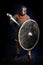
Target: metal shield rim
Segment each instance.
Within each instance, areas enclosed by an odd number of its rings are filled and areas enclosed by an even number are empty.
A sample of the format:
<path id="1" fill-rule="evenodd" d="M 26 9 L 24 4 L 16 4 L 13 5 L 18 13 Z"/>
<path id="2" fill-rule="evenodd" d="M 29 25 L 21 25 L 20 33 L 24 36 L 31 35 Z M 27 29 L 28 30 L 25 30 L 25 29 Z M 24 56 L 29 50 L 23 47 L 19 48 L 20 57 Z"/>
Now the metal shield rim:
<path id="1" fill-rule="evenodd" d="M 21 26 L 18 33 L 18 40 L 21 47 L 25 50 L 32 50 L 37 44 L 39 40 L 40 33 L 39 26 L 38 27 L 39 35 L 38 33 L 38 38 L 36 42 L 33 46 L 32 48 L 28 49 L 24 48 L 21 43 L 20 38 L 20 32 L 22 28 L 27 21 L 32 21 L 36 23 L 38 25 L 36 21 L 32 19 L 29 19 L 25 21 Z"/>

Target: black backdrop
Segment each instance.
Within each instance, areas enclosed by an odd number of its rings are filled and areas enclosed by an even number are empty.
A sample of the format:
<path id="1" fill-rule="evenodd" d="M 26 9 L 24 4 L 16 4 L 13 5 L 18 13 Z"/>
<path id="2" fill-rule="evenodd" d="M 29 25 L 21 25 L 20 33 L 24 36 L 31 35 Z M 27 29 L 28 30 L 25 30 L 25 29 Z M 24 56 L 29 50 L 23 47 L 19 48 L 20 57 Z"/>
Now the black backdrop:
<path id="1" fill-rule="evenodd" d="M 12 27 L 9 23 L 10 20 L 7 18 L 6 13 L 8 12 L 12 14 L 13 16 L 15 14 L 18 7 L 23 4 L 24 5 L 28 8 L 28 12 L 27 12 L 30 16 L 31 18 L 36 20 L 39 26 L 40 30 L 40 37 L 39 42 L 36 48 L 35 49 L 34 48 L 32 52 L 34 56 L 35 53 L 36 57 L 37 57 L 38 54 L 38 60 L 40 59 L 42 60 L 40 60 L 42 64 L 43 56 L 43 51 L 42 53 L 43 49 L 42 38 L 43 33 L 42 35 L 43 31 L 42 33 L 43 28 L 42 30 L 43 26 L 42 28 L 42 4 L 43 4 L 42 0 L 31 0 L 25 1 L 27 0 L 18 1 L 20 0 L 16 1 L 18 0 L 13 1 L 11 0 L 12 1 L 5 0 L 7 1 L 2 0 L 4 1 L 1 0 L 0 3 L 0 55 L 1 59 L 4 57 L 11 57 L 12 55 L 12 57 L 16 56 L 16 51 L 14 39 L 15 38 L 15 34 L 14 31 L 15 33 L 14 28 L 15 30 L 14 25 L 13 23 Z M 24 55 L 28 53 L 26 52 L 25 52 L 22 48 L 21 51 L 21 55 Z M 13 29 L 12 30 L 12 28 L 13 28 Z"/>

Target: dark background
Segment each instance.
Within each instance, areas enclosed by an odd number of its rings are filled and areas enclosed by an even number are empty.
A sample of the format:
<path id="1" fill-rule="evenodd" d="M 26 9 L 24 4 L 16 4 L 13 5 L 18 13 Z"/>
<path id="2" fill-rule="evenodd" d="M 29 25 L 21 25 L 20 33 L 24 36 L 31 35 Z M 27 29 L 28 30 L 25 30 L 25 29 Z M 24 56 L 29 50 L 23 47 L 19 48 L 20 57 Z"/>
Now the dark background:
<path id="1" fill-rule="evenodd" d="M 27 9 L 27 13 L 32 19 L 36 20 L 39 26 L 40 30 L 40 38 L 38 43 L 36 47 L 32 50 L 32 54 L 33 60 L 36 60 L 32 63 L 34 64 L 35 63 L 37 65 L 38 64 L 43 65 L 43 42 L 42 38 L 43 34 L 42 35 L 43 31 L 42 33 L 43 28 L 42 30 L 43 26 L 42 28 L 43 24 L 42 17 L 43 14 L 42 13 L 43 6 L 41 5 L 43 4 L 42 0 L 26 0 L 18 1 L 20 0 L 16 1 L 18 0 L 12 1 L 14 0 L 8 1 L 9 0 L 4 1 L 4 0 L 3 1 L 1 0 L 0 3 L 0 57 L 2 62 L 6 60 L 2 60 L 5 59 L 7 59 L 7 61 L 11 61 L 8 59 L 14 58 L 16 55 L 16 51 L 14 37 L 15 39 L 15 32 L 14 34 L 15 30 L 14 32 L 15 27 L 14 24 L 10 25 L 9 22 L 10 21 L 8 17 L 6 15 L 7 12 L 11 13 L 13 15 L 16 13 L 17 9 L 20 5 L 25 5 L 26 6 L 28 10 Z M 21 56 L 25 56 L 23 55 L 27 56 L 27 51 L 25 51 L 21 48 L 20 52 L 21 50 Z"/>

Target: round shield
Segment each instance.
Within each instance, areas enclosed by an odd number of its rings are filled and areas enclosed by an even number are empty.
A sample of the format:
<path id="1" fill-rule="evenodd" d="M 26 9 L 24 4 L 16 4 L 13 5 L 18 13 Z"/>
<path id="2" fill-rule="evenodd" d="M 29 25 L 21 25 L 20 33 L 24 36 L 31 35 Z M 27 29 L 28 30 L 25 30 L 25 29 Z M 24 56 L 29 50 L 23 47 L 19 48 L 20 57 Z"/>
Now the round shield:
<path id="1" fill-rule="evenodd" d="M 21 47 L 25 50 L 32 50 L 36 45 L 38 43 L 40 30 L 39 31 L 39 27 L 36 21 L 31 19 L 29 19 L 25 21 L 21 26 L 18 33 L 18 40 Z"/>

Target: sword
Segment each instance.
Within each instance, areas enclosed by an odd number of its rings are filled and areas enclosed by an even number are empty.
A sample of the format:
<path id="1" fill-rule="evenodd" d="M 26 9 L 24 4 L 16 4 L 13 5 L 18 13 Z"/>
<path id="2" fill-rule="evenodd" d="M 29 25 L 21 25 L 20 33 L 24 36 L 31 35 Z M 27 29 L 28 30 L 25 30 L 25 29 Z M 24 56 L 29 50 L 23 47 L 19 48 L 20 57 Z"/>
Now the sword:
<path id="1" fill-rule="evenodd" d="M 7 13 L 7 17 L 8 15 L 12 21 L 16 23 L 16 24 L 20 26 L 20 24 L 15 20 L 11 14 Z"/>

